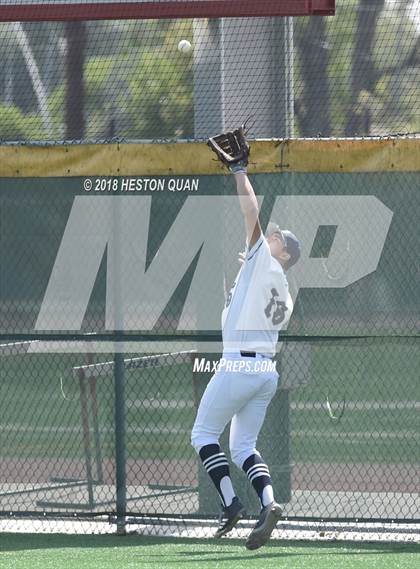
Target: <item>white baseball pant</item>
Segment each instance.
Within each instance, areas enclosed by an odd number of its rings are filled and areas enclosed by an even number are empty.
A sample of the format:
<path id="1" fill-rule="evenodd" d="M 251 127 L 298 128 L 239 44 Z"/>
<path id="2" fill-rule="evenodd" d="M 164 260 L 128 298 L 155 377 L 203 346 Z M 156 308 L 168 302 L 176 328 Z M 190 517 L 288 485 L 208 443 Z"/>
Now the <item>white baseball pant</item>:
<path id="1" fill-rule="evenodd" d="M 260 371 L 256 370 L 261 366 L 263 357 L 257 354 L 255 358 L 243 357 L 239 355 L 228 355 L 227 360 L 239 362 L 248 361 L 251 371 L 225 371 L 223 367 L 213 375 L 202 397 L 192 431 L 191 442 L 197 452 L 205 445 L 218 444 L 219 438 L 227 424 L 231 421 L 229 445 L 232 461 L 240 468 L 248 457 L 252 454 L 257 453 L 256 446 L 257 437 L 263 424 L 267 408 L 276 391 L 279 376 L 276 370 Z"/>

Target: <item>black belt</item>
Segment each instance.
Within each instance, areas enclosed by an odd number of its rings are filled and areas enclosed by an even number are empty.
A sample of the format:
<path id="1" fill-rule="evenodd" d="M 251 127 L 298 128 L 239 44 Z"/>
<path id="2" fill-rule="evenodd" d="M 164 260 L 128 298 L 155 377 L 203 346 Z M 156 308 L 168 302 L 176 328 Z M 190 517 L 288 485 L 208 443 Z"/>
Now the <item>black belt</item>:
<path id="1" fill-rule="evenodd" d="M 241 356 L 246 357 L 256 357 L 256 352 L 254 351 L 240 351 Z"/>

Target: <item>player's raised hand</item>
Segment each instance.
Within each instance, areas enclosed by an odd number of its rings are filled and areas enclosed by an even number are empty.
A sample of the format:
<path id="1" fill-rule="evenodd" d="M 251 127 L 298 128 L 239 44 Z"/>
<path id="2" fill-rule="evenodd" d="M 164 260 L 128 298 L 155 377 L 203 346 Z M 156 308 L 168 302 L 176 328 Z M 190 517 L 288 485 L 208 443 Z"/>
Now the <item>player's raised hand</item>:
<path id="1" fill-rule="evenodd" d="M 241 265 L 245 262 L 246 256 L 246 252 L 239 252 L 238 255 L 238 260 Z"/>
<path id="2" fill-rule="evenodd" d="M 226 132 L 210 138 L 207 143 L 213 152 L 215 152 L 219 160 L 234 173 L 239 172 L 246 172 L 246 168 L 248 164 L 250 152 L 250 147 L 246 139 L 245 126 L 242 126 L 235 130 Z"/>

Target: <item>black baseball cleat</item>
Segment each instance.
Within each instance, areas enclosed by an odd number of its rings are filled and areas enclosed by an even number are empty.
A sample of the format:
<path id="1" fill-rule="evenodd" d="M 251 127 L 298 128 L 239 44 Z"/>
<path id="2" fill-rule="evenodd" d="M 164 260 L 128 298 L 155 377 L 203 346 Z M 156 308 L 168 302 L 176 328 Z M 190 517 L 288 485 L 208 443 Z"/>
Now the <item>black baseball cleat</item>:
<path id="1" fill-rule="evenodd" d="M 231 531 L 237 523 L 245 514 L 245 509 L 242 504 L 239 500 L 238 497 L 234 497 L 232 503 L 228 506 L 224 508 L 220 518 L 219 526 L 214 536 L 216 538 L 221 537 Z"/>
<path id="2" fill-rule="evenodd" d="M 250 550 L 255 550 L 266 544 L 270 537 L 276 525 L 282 514 L 282 510 L 279 504 L 273 502 L 263 508 L 259 516 L 258 520 L 246 542 L 246 548 Z"/>

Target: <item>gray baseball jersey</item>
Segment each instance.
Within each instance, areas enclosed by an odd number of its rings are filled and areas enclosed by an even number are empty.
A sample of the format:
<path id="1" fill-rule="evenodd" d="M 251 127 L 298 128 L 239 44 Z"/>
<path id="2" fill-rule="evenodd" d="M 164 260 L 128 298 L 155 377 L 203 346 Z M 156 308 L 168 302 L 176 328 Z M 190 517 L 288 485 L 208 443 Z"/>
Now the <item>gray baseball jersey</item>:
<path id="1" fill-rule="evenodd" d="M 238 274 L 228 295 L 222 315 L 222 324 L 224 353 L 238 352 L 241 350 L 257 352 L 271 357 L 275 354 L 279 331 L 287 325 L 293 309 L 293 302 L 290 295 L 286 275 L 281 265 L 271 254 L 269 246 L 265 237 L 261 235 L 257 242 L 247 251 L 245 260 Z"/>

